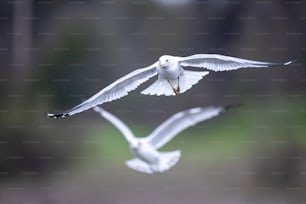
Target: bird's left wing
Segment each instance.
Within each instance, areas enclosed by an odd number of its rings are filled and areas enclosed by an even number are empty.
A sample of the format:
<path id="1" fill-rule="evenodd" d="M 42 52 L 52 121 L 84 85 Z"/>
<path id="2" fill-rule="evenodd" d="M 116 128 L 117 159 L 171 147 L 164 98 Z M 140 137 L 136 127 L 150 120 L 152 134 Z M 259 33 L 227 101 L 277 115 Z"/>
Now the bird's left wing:
<path id="1" fill-rule="evenodd" d="M 154 148 L 158 149 L 165 145 L 168 142 L 178 134 L 184 130 L 192 126 L 193 126 L 202 121 L 207 120 L 214 117 L 218 115 L 222 112 L 228 108 L 222 107 L 209 107 L 205 108 L 197 107 L 198 108 L 194 108 L 177 113 L 164 122 L 151 133 L 146 139 Z"/>
<path id="2" fill-rule="evenodd" d="M 288 65 L 294 62 L 293 61 L 289 61 L 284 63 L 273 63 L 269 62 L 257 61 L 250 60 L 227 56 L 223 55 L 213 54 L 196 54 L 191 56 L 185 57 L 178 57 L 178 62 L 179 60 L 180 65 L 185 66 L 204 68 L 208 70 L 217 71 L 222 71 L 237 70 L 235 69 L 254 67 L 254 68 L 259 67 L 269 67 L 287 65 Z"/>
<path id="3" fill-rule="evenodd" d="M 96 106 L 93 109 L 94 111 L 98 113 L 107 120 L 118 129 L 130 144 L 135 143 L 136 141 L 136 139 L 133 133 L 128 126 L 124 123 L 118 118 L 109 112 L 100 107 Z"/>
<path id="4" fill-rule="evenodd" d="M 50 117 L 64 117 L 73 115 L 89 109 L 98 105 L 115 100 L 127 95 L 131 91 L 137 88 L 138 86 L 157 74 L 156 62 L 148 67 L 137 69 L 130 73 L 120 78 L 114 82 L 103 89 L 99 92 L 82 103 L 68 110 L 61 113 L 55 114 L 46 114 Z"/>

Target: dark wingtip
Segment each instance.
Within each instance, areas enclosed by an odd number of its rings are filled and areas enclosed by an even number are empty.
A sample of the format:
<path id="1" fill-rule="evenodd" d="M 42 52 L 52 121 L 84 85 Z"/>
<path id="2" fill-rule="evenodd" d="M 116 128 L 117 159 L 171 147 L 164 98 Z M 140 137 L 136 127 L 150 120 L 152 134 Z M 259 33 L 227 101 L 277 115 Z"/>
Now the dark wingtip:
<path id="1" fill-rule="evenodd" d="M 266 66 L 268 67 L 283 66 L 286 66 L 292 64 L 296 62 L 296 59 L 293 59 L 295 60 L 291 60 L 283 63 L 271 63 Z M 260 65 L 259 63 L 258 65 Z"/>
<path id="2" fill-rule="evenodd" d="M 292 64 L 297 61 L 295 58 L 294 60 L 288 61 L 284 63 L 284 65 L 288 65 Z"/>
<path id="3" fill-rule="evenodd" d="M 231 110 L 229 109 L 240 107 L 244 105 L 245 104 L 238 103 L 236 104 L 229 104 L 225 106 L 224 106 L 223 110 L 226 111 Z"/>
<path id="4" fill-rule="evenodd" d="M 69 116 L 69 114 L 65 114 L 61 113 L 59 114 L 55 114 L 47 113 L 47 116 L 50 118 L 57 118 Z"/>

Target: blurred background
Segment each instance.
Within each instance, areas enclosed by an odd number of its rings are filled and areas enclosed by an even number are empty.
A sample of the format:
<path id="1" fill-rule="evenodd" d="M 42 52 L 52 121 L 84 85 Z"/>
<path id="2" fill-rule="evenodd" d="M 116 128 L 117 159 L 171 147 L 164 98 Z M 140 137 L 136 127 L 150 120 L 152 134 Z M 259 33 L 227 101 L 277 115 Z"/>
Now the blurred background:
<path id="1" fill-rule="evenodd" d="M 135 0 L 131 1 L 115 0 L 8 0 L 0 2 L 0 144 L 0 203 L 45 203 L 49 204 L 106 203 L 145 204 L 156 203 L 178 204 L 183 203 L 306 203 L 306 77 L 306 2 L 297 0 Z M 182 150 L 182 158 L 174 168 L 162 175 L 146 175 L 128 169 L 123 162 L 132 158 L 126 142 L 117 130 L 93 111 L 87 111 L 72 117 L 61 119 L 49 119 L 44 113 L 63 111 L 76 105 L 120 77 L 137 68 L 151 64 L 164 54 L 187 56 L 197 53 L 215 53 L 256 60 L 279 62 L 296 59 L 296 64 L 268 69 L 243 69 L 235 71 L 210 74 L 189 91 L 176 97 L 143 96 L 139 92 L 149 85 L 152 80 L 142 85 L 123 99 L 104 104 L 105 108 L 126 122 L 137 136 L 146 136 L 159 124 L 176 112 L 196 106 L 219 105 L 243 102 L 243 107 L 232 110 L 219 117 L 198 125 L 182 133 L 166 146 L 165 150 Z"/>

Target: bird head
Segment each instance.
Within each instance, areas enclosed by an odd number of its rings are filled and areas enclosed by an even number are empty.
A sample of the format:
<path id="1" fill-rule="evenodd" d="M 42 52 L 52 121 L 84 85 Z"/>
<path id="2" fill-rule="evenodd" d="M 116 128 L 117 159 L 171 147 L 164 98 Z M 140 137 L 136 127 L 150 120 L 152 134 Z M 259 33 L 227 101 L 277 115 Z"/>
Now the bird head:
<path id="1" fill-rule="evenodd" d="M 165 68 L 170 66 L 173 62 L 173 60 L 172 56 L 166 55 L 164 55 L 160 57 L 159 60 L 159 65 L 161 68 Z"/>

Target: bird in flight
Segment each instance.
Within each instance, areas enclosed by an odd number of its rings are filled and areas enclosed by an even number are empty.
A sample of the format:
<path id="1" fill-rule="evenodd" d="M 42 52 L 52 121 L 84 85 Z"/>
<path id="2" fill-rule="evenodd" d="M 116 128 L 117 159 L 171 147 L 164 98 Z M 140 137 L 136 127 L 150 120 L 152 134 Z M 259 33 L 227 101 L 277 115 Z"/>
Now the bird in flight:
<path id="1" fill-rule="evenodd" d="M 146 137 L 137 138 L 129 128 L 118 118 L 100 107 L 97 106 L 92 108 L 118 129 L 129 143 L 130 149 L 135 158 L 126 161 L 126 165 L 130 168 L 137 171 L 150 174 L 157 173 L 161 173 L 168 170 L 176 164 L 180 158 L 181 154 L 179 150 L 168 152 L 157 151 L 166 144 L 182 131 L 202 121 L 204 121 L 214 117 L 227 110 L 233 106 L 217 107 L 212 106 L 204 108 L 200 107 L 189 109 L 175 114 L 160 125 L 150 134 Z"/>
<path id="2" fill-rule="evenodd" d="M 156 96 L 164 95 L 168 96 L 173 95 L 177 95 L 185 92 L 198 82 L 211 71 L 225 71 L 236 70 L 242 68 L 251 68 L 270 67 L 288 65 L 294 61 L 290 61 L 283 63 L 274 63 L 250 60 L 215 54 L 197 54 L 191 56 L 183 57 L 164 55 L 160 57 L 158 61 L 147 67 L 134 70 L 130 73 L 120 78 L 80 104 L 72 108 L 61 113 L 48 113 L 47 115 L 54 118 L 70 116 L 84 111 L 107 102 L 109 102 L 123 97 L 143 83 L 147 81 L 152 77 L 157 76 L 157 80 L 140 93 L 147 95 L 158 95 Z M 185 67 L 193 67 L 202 69 L 205 71 L 196 71 L 186 70 Z"/>

